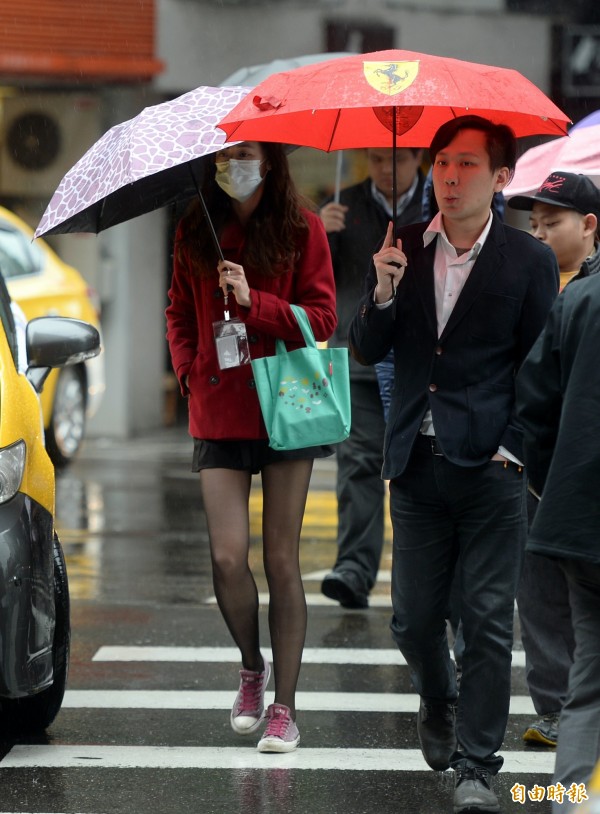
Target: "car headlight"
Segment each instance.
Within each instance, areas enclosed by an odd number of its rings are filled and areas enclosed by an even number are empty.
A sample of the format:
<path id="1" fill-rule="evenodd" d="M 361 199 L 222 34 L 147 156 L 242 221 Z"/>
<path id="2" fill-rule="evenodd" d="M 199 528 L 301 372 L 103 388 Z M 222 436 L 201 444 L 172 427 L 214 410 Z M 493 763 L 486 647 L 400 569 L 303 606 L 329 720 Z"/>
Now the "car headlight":
<path id="1" fill-rule="evenodd" d="M 26 452 L 25 441 L 21 440 L 11 445 L 0 449 L 0 505 L 14 497 L 22 482 L 25 464 Z"/>

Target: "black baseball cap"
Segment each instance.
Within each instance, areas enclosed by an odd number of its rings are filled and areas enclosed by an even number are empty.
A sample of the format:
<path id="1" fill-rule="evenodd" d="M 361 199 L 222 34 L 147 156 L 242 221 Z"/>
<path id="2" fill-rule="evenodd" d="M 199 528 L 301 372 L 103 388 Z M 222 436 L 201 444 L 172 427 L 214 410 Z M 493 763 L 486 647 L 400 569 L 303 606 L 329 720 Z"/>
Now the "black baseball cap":
<path id="1" fill-rule="evenodd" d="M 535 193 L 531 196 L 518 195 L 508 199 L 508 205 L 512 208 L 519 210 L 532 210 L 534 203 L 539 202 L 574 210 L 585 215 L 589 213 L 595 214 L 600 222 L 600 191 L 586 175 L 557 171 L 550 174 Z"/>

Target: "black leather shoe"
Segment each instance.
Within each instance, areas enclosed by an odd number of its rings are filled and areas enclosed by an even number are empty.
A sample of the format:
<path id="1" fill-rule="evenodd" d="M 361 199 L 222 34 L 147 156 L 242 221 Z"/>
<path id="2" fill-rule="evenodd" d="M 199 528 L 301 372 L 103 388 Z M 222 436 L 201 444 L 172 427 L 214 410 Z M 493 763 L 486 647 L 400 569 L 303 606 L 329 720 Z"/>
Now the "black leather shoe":
<path id="1" fill-rule="evenodd" d="M 368 607 L 368 595 L 359 585 L 358 577 L 350 571 L 334 571 L 324 577 L 321 587 L 321 592 L 327 597 L 339 602 L 343 608 L 363 609 Z"/>
<path id="2" fill-rule="evenodd" d="M 430 703 L 421 699 L 417 720 L 417 729 L 422 753 L 428 765 L 434 770 L 443 771 L 447 769 L 452 755 L 456 748 L 455 723 L 455 709 L 452 703 Z"/>
<path id="3" fill-rule="evenodd" d="M 489 772 L 481 767 L 465 767 L 456 770 L 456 774 L 454 798 L 454 814 L 469 814 L 476 812 L 501 812 L 498 800 L 491 787 L 491 777 Z"/>

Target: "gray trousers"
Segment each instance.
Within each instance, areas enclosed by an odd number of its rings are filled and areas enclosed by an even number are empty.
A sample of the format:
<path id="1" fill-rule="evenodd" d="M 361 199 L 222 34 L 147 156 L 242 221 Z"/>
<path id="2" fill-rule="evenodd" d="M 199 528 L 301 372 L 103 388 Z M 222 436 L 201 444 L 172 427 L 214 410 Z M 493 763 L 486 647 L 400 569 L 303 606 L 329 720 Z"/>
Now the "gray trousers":
<path id="1" fill-rule="evenodd" d="M 338 506 L 338 554 L 334 569 L 339 570 L 350 570 L 357 575 L 367 594 L 376 582 L 384 539 L 384 507 L 385 485 L 381 477 L 385 424 L 378 383 L 374 375 L 371 380 L 351 379 L 351 397 L 352 423 L 350 436 L 337 447 L 337 482 L 336 486 Z"/>
<path id="2" fill-rule="evenodd" d="M 576 645 L 573 665 L 569 674 L 568 694 L 561 714 L 553 784 L 561 783 L 568 792 L 572 785 L 586 784 L 590 779 L 595 766 L 600 758 L 600 565 L 581 560 L 559 560 L 569 586 L 569 594 Z M 563 804 L 553 803 L 553 814 L 581 810 L 581 805 L 568 800 L 566 794 Z"/>
<path id="3" fill-rule="evenodd" d="M 558 560 L 526 552 L 517 597 L 521 636 L 526 658 L 526 675 L 529 692 L 538 715 L 542 716 L 562 709 L 566 697 L 569 672 L 572 665 L 575 644 L 567 580 Z"/>

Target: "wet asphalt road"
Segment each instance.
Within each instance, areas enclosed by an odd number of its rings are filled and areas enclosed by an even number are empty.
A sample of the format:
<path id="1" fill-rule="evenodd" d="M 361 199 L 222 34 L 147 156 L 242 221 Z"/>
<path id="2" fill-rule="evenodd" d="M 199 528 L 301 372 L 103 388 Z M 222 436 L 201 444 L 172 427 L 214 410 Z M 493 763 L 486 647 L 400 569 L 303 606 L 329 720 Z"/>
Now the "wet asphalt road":
<path id="1" fill-rule="evenodd" d="M 206 526 L 195 475 L 190 474 L 191 446 L 185 430 L 178 427 L 126 442 L 88 440 L 78 461 L 57 479 L 57 525 L 67 559 L 72 595 L 72 658 L 67 695 L 59 716 L 43 737 L 6 742 L 0 753 L 0 813 L 131 814 L 223 814 L 227 812 L 287 814 L 452 814 L 452 779 L 428 770 L 420 757 L 415 727 L 417 700 L 389 632 L 389 542 L 384 552 L 380 578 L 368 611 L 345 611 L 319 595 L 320 580 L 333 562 L 335 550 L 334 458 L 316 464 L 303 533 L 302 568 L 309 605 L 309 625 L 298 699 L 301 748 L 291 755 L 259 755 L 254 747 L 258 738 L 240 739 L 229 728 L 229 710 L 238 685 L 238 658 L 212 597 Z M 552 750 L 525 750 L 519 735 L 533 713 L 524 682 L 523 658 L 517 638 L 513 676 L 514 707 L 504 745 L 506 766 L 496 786 L 504 812 L 550 813 L 548 801 L 516 803 L 510 789 L 518 782 L 528 790 L 551 783 Z M 261 617 L 264 646 L 269 646 L 259 540 L 260 488 L 252 496 L 254 542 L 251 554 L 262 598 Z"/>

